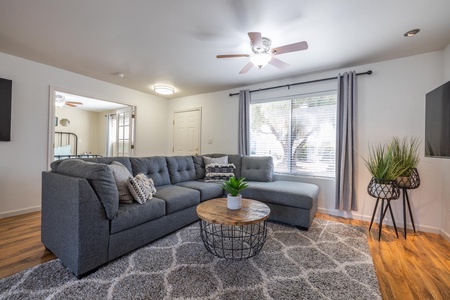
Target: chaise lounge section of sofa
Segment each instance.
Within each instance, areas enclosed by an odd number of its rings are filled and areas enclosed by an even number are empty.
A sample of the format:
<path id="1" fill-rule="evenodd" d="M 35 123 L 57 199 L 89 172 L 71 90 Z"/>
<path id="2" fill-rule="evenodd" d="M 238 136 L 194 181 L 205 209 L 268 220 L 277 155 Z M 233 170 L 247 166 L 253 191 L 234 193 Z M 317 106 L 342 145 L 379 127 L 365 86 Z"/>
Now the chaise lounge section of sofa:
<path id="1" fill-rule="evenodd" d="M 203 156 L 178 156 L 168 157 L 157 156 L 153 157 L 129 157 L 78 159 L 72 159 L 56 161 L 51 165 L 52 170 L 42 172 L 42 243 L 58 257 L 69 270 L 79 277 L 88 274 L 100 266 L 114 259 L 198 220 L 195 208 L 200 202 L 215 198 L 223 197 L 224 193 L 220 183 L 204 181 L 205 171 Z M 294 225 L 306 230 L 310 226 L 317 208 L 318 187 L 312 184 L 282 181 L 273 181 L 273 162 L 271 157 L 256 157 L 236 155 L 228 155 L 228 161 L 236 166 L 235 177 L 245 176 L 250 187 L 242 192 L 244 197 L 261 201 L 267 204 L 271 210 L 270 219 Z M 135 202 L 128 204 L 119 203 L 119 194 L 113 174 L 108 165 L 115 161 L 120 162 L 134 176 L 141 173 L 153 180 L 157 191 L 153 198 L 142 204 Z M 223 154 L 212 154 L 208 157 L 223 157 Z"/>

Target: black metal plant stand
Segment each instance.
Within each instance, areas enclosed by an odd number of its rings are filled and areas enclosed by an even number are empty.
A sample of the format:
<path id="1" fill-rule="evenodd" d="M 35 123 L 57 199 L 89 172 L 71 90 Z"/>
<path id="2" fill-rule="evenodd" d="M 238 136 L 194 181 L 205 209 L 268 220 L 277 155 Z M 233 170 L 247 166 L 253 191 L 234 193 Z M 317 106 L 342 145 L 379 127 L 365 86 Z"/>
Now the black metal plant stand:
<path id="1" fill-rule="evenodd" d="M 406 211 L 406 205 L 407 203 L 408 207 L 410 217 L 414 231 L 415 234 L 416 232 L 414 221 L 411 210 L 411 208 L 407 191 L 409 189 L 415 189 L 419 187 L 420 185 L 420 179 L 419 174 L 416 168 L 415 167 L 412 171 L 411 175 L 408 177 L 399 177 L 397 180 L 397 186 L 402 189 L 403 193 L 403 206 L 404 228 L 404 238 L 406 239 L 407 234 Z"/>
<path id="2" fill-rule="evenodd" d="M 367 190 L 369 195 L 377 199 L 377 200 L 370 223 L 369 230 L 371 229 L 378 205 L 380 198 L 382 201 L 380 213 L 379 230 L 379 235 L 378 240 L 380 241 L 382 229 L 382 223 L 388 209 L 389 209 L 392 219 L 394 227 L 396 232 L 397 238 L 399 237 L 394 217 L 390 203 L 390 201 L 398 199 L 400 195 L 400 191 L 395 182 L 396 181 L 389 181 L 372 178 L 368 186 Z M 387 202 L 386 207 L 383 206 L 386 200 Z"/>

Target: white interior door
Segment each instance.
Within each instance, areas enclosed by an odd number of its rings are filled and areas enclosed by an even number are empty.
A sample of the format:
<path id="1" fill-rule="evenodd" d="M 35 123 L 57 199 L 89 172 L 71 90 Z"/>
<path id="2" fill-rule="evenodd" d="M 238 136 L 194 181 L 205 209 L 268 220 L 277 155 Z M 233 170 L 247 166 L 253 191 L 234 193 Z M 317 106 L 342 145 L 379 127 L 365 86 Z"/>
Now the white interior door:
<path id="1" fill-rule="evenodd" d="M 201 117 L 201 109 L 195 109 L 193 110 L 178 112 L 174 112 L 173 131 L 173 155 L 198 155 L 200 152 L 200 139 Z"/>
<path id="2" fill-rule="evenodd" d="M 132 156 L 132 150 L 134 149 L 133 142 L 133 112 L 132 108 L 125 108 L 120 110 L 117 110 L 116 115 L 116 148 L 118 152 L 114 151 L 117 156 Z"/>

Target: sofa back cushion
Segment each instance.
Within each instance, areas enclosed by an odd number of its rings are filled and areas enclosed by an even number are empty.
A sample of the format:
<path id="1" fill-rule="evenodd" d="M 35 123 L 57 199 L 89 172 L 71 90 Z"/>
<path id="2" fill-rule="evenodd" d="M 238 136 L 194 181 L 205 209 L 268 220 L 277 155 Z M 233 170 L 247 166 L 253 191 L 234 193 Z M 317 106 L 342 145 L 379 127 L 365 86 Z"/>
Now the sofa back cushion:
<path id="1" fill-rule="evenodd" d="M 262 157 L 242 156 L 241 176 L 246 178 L 247 181 L 255 181 L 268 182 L 273 181 L 273 168 L 274 170 L 273 162 L 273 158 L 269 156 Z"/>
<path id="2" fill-rule="evenodd" d="M 130 159 L 129 157 L 97 157 L 93 158 L 78 158 L 81 160 L 89 162 L 101 163 L 110 165 L 113 161 L 116 161 L 120 163 L 126 167 L 131 174 L 132 172 L 132 168 L 131 164 Z M 56 160 L 51 163 L 51 170 L 55 172 L 57 169 L 60 163 L 64 161 L 65 160 Z"/>
<path id="3" fill-rule="evenodd" d="M 172 184 L 175 184 L 187 181 L 193 181 L 197 180 L 196 170 L 194 164 L 192 156 L 174 156 L 172 157 L 166 157 L 167 165 L 169 172 L 170 180 Z"/>
<path id="4" fill-rule="evenodd" d="M 170 184 L 170 178 L 168 169 L 165 157 L 156 156 L 154 157 L 141 157 L 137 158 L 133 157 L 130 160 L 132 167 L 132 174 L 135 176 L 140 173 L 144 173 L 147 177 L 151 177 L 156 187 Z"/>
<path id="5" fill-rule="evenodd" d="M 87 179 L 87 180 L 91 186 L 104 207 L 108 219 L 112 220 L 117 215 L 119 204 L 119 195 L 117 186 L 111 170 L 106 164 L 88 162 L 77 159 L 66 159 L 57 164 L 56 172 L 65 175 L 83 178 Z"/>

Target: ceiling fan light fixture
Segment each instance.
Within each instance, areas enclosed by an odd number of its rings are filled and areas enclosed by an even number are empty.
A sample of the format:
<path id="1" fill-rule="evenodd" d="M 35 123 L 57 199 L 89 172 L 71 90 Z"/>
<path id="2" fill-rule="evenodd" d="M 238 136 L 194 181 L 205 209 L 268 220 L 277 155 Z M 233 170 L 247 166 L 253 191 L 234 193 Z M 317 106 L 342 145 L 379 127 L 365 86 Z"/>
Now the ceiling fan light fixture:
<path id="1" fill-rule="evenodd" d="M 175 89 L 173 87 L 162 85 L 158 85 L 154 86 L 154 91 L 159 94 L 164 95 L 171 95 L 175 93 Z"/>
<path id="2" fill-rule="evenodd" d="M 261 68 L 267 65 L 272 58 L 272 57 L 270 54 L 266 53 L 260 53 L 253 55 L 250 59 L 250 60 L 256 67 Z"/>

